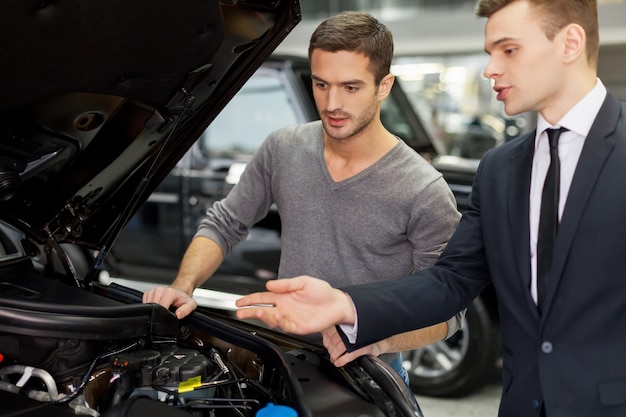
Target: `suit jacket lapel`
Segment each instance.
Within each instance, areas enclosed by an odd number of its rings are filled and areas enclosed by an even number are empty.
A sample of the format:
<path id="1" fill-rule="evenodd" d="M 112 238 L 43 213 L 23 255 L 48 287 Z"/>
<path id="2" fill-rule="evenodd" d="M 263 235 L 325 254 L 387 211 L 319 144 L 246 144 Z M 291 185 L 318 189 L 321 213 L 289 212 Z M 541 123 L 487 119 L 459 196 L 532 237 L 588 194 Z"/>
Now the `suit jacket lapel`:
<path id="1" fill-rule="evenodd" d="M 524 296 L 530 309 L 538 320 L 539 316 L 535 304 L 530 293 L 531 276 L 530 269 L 529 198 L 532 163 L 534 151 L 534 131 L 522 139 L 521 145 L 516 153 L 512 155 L 510 160 L 511 168 L 508 172 L 509 177 L 506 185 L 515 185 L 508 194 L 508 202 L 509 224 L 514 252 L 516 256 L 514 261 L 518 271 L 520 290 Z"/>
<path id="2" fill-rule="evenodd" d="M 621 112 L 621 103 L 614 97 L 609 92 L 595 120 L 585 141 L 579 161 L 576 168 L 562 217 L 555 249 L 552 267 L 553 272 L 550 277 L 546 295 L 544 310 L 544 318 L 548 314 L 552 300 L 559 283 L 572 241 L 575 235 L 577 226 L 583 214 L 591 193 L 606 160 L 613 149 L 615 138 L 611 136 L 615 131 Z"/>

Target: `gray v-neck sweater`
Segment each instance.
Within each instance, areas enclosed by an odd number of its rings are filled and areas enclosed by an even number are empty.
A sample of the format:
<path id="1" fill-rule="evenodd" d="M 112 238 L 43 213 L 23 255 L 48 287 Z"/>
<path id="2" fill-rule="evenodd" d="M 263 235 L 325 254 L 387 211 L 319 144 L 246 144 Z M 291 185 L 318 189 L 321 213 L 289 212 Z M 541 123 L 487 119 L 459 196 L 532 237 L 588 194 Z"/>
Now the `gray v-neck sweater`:
<path id="1" fill-rule="evenodd" d="M 239 182 L 225 198 L 210 207 L 196 234 L 215 240 L 226 254 L 247 235 L 247 229 L 267 215 L 271 206 L 275 204 L 282 222 L 281 251 L 279 278 L 309 275 L 326 280 L 336 287 L 375 281 L 401 278 L 432 265 L 439 256 L 457 225 L 460 216 L 452 193 L 442 176 L 423 158 L 401 141 L 377 162 L 350 178 L 337 182 L 333 181 L 327 169 L 323 154 L 323 129 L 320 121 L 286 127 L 271 133 L 248 164 Z M 458 328 L 458 324 L 450 324 L 450 335 Z"/>

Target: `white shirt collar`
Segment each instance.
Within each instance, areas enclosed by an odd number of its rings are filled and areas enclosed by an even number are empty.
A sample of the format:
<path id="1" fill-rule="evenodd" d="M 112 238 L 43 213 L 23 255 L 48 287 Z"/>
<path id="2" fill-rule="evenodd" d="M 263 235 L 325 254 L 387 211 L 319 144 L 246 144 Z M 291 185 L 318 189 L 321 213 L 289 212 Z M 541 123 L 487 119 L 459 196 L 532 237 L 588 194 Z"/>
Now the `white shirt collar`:
<path id="1" fill-rule="evenodd" d="M 597 79 L 595 86 L 588 94 L 575 105 L 553 126 L 543 118 L 542 114 L 538 114 L 537 121 L 537 127 L 535 141 L 535 148 L 537 147 L 539 138 L 544 130 L 548 128 L 555 128 L 564 127 L 580 136 L 585 137 L 587 136 L 596 117 L 606 97 L 607 91 L 600 79 Z"/>

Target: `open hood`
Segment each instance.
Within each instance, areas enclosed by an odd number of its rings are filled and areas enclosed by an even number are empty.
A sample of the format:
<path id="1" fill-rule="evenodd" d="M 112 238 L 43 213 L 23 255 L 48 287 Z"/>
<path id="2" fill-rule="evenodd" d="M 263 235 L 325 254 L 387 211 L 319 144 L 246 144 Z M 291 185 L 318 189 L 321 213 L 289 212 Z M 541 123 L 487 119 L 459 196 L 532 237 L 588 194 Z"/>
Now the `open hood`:
<path id="1" fill-rule="evenodd" d="M 0 35 L 4 41 L 0 53 L 0 195 L 0 218 L 28 232 L 38 241 L 70 242 L 97 249 L 109 242 L 245 82 L 301 19 L 298 0 L 91 0 L 2 0 L 0 4 Z"/>

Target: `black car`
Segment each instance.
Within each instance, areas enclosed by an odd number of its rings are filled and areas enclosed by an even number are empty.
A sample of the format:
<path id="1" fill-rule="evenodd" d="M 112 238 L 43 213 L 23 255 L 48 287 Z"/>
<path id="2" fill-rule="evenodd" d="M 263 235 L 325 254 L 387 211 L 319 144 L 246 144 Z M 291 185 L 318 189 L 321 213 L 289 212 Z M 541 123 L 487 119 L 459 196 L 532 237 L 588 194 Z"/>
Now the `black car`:
<path id="1" fill-rule="evenodd" d="M 413 394 L 383 361 L 368 357 L 341 369 L 334 367 L 321 347 L 250 323 L 239 322 L 201 308 L 181 322 L 168 310 L 155 304 L 142 304 L 139 291 L 117 285 L 105 286 L 98 282 L 101 266 L 122 227 L 185 155 L 225 105 L 301 18 L 298 1 L 115 0 L 50 2 L 37 0 L 1 2 L 0 128 L 0 416 L 190 416 L 267 416 L 271 415 L 326 416 L 421 416 Z"/>
<path id="2" fill-rule="evenodd" d="M 172 283 L 186 248 L 207 208 L 214 202 L 224 197 L 236 182 L 247 161 L 270 132 L 285 125 L 317 120 L 318 116 L 312 95 L 310 67 L 307 59 L 302 57 L 274 55 L 267 59 L 223 110 L 122 231 L 106 259 L 106 282 L 119 282 L 143 290 Z M 467 313 L 464 328 L 449 340 L 405 353 L 404 357 L 413 392 L 425 395 L 459 397 L 479 388 L 492 377 L 499 357 L 499 336 L 495 297 L 490 287 L 476 300 Z M 278 211 L 272 212 L 251 230 L 249 236 L 227 256 L 217 272 L 194 295 L 199 304 L 233 310 L 233 303 L 221 303 L 222 298 L 214 290 L 238 295 L 263 290 L 266 279 L 276 279 L 280 254 L 280 219 Z M 444 175 L 456 197 L 459 209 L 464 209 L 478 161 L 446 156 L 429 135 L 397 80 L 387 100 L 383 101 L 381 112 L 383 124 L 436 166 Z"/>

